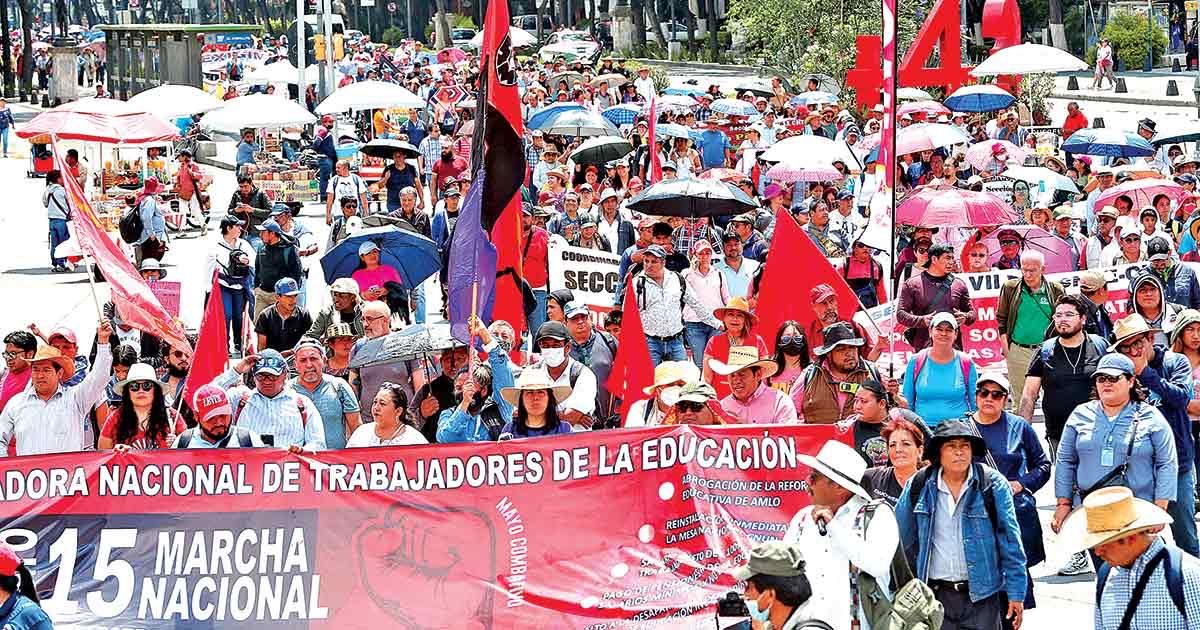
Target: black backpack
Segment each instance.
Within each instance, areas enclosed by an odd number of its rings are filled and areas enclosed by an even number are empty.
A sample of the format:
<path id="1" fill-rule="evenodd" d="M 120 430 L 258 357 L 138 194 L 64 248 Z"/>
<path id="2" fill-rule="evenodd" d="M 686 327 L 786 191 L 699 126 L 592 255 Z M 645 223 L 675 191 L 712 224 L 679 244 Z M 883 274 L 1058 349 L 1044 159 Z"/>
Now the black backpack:
<path id="1" fill-rule="evenodd" d="M 144 228 L 144 224 L 140 214 L 139 208 L 135 206 L 124 211 L 119 221 L 119 233 L 123 241 L 129 244 L 136 244 L 140 239 Z"/>

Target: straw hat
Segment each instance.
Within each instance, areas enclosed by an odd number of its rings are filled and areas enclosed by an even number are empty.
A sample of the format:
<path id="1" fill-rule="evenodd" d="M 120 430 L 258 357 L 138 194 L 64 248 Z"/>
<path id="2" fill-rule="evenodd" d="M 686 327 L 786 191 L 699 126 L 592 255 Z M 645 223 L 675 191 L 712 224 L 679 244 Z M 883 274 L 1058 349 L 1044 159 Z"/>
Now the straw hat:
<path id="1" fill-rule="evenodd" d="M 1159 330 L 1150 326 L 1142 316 L 1136 313 L 1132 313 L 1117 321 L 1114 326 L 1114 340 L 1112 346 L 1114 349 L 1129 338 L 1138 335 L 1151 332 L 1159 332 Z"/>
<path id="2" fill-rule="evenodd" d="M 856 495 L 870 501 L 870 496 L 862 487 L 859 482 L 867 468 L 865 460 L 854 448 L 842 442 L 835 440 L 828 440 L 821 448 L 815 457 L 805 454 L 798 455 L 799 461 Z"/>
<path id="3" fill-rule="evenodd" d="M 685 383 L 700 380 L 700 372 L 692 361 L 664 361 L 655 367 L 653 384 L 644 388 L 643 393 L 652 397 L 659 388 L 670 386 L 681 381 Z"/>
<path id="4" fill-rule="evenodd" d="M 1134 497 L 1130 488 L 1117 486 L 1098 489 L 1087 496 L 1080 507 L 1076 509 L 1066 518 L 1059 534 L 1060 538 L 1071 542 L 1070 551 L 1083 551 L 1122 537 L 1172 524 L 1173 519 L 1167 512 L 1151 502 Z"/>
<path id="5" fill-rule="evenodd" d="M 501 388 L 501 396 L 515 408 L 518 404 L 518 400 L 521 392 L 526 391 L 548 390 L 552 391 L 556 401 L 561 402 L 571 393 L 571 387 L 567 385 L 554 385 L 547 372 L 541 368 L 528 368 L 522 371 L 514 386 Z"/>
<path id="6" fill-rule="evenodd" d="M 163 385 L 153 367 L 145 363 L 136 363 L 128 369 L 127 378 L 114 384 L 114 391 L 119 394 L 123 394 L 127 385 L 130 383 L 140 381 L 148 381 L 157 386 L 162 393 Z"/>
<path id="7" fill-rule="evenodd" d="M 75 368 L 73 359 L 62 355 L 58 349 L 49 345 L 39 343 L 34 357 L 30 359 L 30 363 L 35 363 L 39 361 L 50 361 L 61 368 L 60 381 L 64 381 L 69 379 L 75 374 Z"/>
<path id="8" fill-rule="evenodd" d="M 747 299 L 740 296 L 736 296 L 731 298 L 725 306 L 714 309 L 713 314 L 717 319 L 723 319 L 725 315 L 735 312 L 744 314 L 751 326 L 757 324 L 758 318 L 752 313 Z"/>
<path id="9" fill-rule="evenodd" d="M 773 359 L 767 358 L 763 359 L 759 357 L 757 347 L 753 346 L 736 346 L 730 348 L 727 363 L 714 359 L 710 361 L 710 367 L 713 372 L 722 376 L 727 376 L 741 370 L 753 367 L 758 367 L 762 369 L 764 378 L 774 375 L 779 368 Z"/>

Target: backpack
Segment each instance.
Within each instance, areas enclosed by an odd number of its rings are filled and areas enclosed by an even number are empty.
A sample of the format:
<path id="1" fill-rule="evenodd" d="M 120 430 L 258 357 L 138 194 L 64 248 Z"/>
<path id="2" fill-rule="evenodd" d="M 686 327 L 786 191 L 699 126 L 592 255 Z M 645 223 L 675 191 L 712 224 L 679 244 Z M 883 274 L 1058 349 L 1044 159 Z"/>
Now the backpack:
<path id="1" fill-rule="evenodd" d="M 925 467 L 919 471 L 910 481 L 912 485 L 910 492 L 910 496 L 919 498 L 924 489 L 931 467 Z M 983 496 L 985 508 L 988 514 L 990 521 L 995 529 L 998 524 L 997 509 L 995 505 L 995 499 L 991 492 L 985 489 L 981 492 Z M 975 476 L 982 483 L 983 478 L 982 467 L 979 463 L 973 463 Z"/>
<path id="2" fill-rule="evenodd" d="M 940 630 L 944 617 L 944 609 L 929 586 L 921 580 L 915 578 L 909 566 L 901 544 L 897 544 L 890 568 L 890 580 L 894 593 L 890 601 L 874 576 L 859 570 L 857 576 L 859 600 L 865 616 L 874 630 Z M 862 509 L 862 530 L 865 532 L 876 510 L 883 502 L 877 499 L 867 503 Z"/>
<path id="3" fill-rule="evenodd" d="M 643 274 L 637 278 L 636 294 L 636 298 L 640 307 L 645 307 L 645 290 L 646 276 Z M 681 274 L 670 270 L 666 270 L 667 272 L 675 275 L 679 283 L 680 289 L 680 295 L 679 302 L 681 313 L 685 303 L 685 296 L 687 288 L 687 284 L 685 283 Z"/>
<path id="4" fill-rule="evenodd" d="M 967 407 L 971 409 L 973 402 L 970 397 L 970 393 L 966 391 L 969 387 L 969 375 L 971 367 L 973 363 L 969 355 L 961 351 L 955 350 L 955 354 L 959 361 L 962 373 L 964 384 L 964 396 L 966 397 Z M 920 351 L 915 355 L 913 375 L 913 400 L 909 401 L 911 409 L 915 407 L 917 393 L 916 382 L 929 356 L 929 349 L 927 348 Z"/>
<path id="5" fill-rule="evenodd" d="M 221 246 L 229 251 L 228 261 L 228 265 L 224 267 L 224 275 L 231 279 L 243 279 L 249 276 L 251 272 L 248 255 L 239 248 L 230 248 L 222 242 Z"/>
<path id="6" fill-rule="evenodd" d="M 244 448 L 253 448 L 251 433 L 249 430 L 239 427 L 231 427 L 233 433 L 227 434 L 226 438 L 222 440 L 220 448 L 228 448 L 232 437 L 236 436 L 239 447 Z M 181 449 L 189 449 L 190 439 L 194 433 L 189 431 L 180 435 L 174 448 Z"/>
<path id="7" fill-rule="evenodd" d="M 1039 349 L 1039 357 L 1043 364 L 1048 364 L 1052 356 L 1057 340 L 1057 336 L 1046 340 L 1041 345 Z M 1087 341 L 1091 343 L 1093 347 L 1099 355 L 1103 355 L 1107 352 L 1108 344 L 1106 340 L 1098 335 L 1092 334 L 1086 334 Z"/>
<path id="8" fill-rule="evenodd" d="M 1163 557 L 1164 571 L 1164 577 L 1170 597 L 1176 608 L 1186 621 L 1187 617 L 1185 603 L 1182 569 L 1182 553 L 1179 548 L 1168 545 L 1157 555 Z M 1101 597 L 1105 587 L 1107 578 L 1112 568 L 1108 563 L 1102 563 L 1097 571 L 1096 596 L 1096 607 L 1100 605 Z M 1150 562 L 1154 562 L 1153 558 Z"/>
<path id="9" fill-rule="evenodd" d="M 140 214 L 140 208 L 135 206 L 126 210 L 121 216 L 118 224 L 120 237 L 128 244 L 135 244 L 140 240 L 144 227 L 144 223 Z"/>

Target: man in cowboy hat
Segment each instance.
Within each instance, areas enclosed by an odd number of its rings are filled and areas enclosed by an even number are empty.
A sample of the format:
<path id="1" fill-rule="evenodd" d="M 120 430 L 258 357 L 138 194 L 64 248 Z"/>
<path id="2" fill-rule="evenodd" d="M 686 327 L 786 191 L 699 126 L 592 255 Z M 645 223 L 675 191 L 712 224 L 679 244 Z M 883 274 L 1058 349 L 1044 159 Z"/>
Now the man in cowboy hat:
<path id="1" fill-rule="evenodd" d="M 1084 499 L 1082 505 L 1068 516 L 1060 532 L 1060 539 L 1068 541 L 1075 550 L 1092 550 L 1103 562 L 1098 573 L 1094 627 L 1098 630 L 1115 630 L 1119 628 L 1190 628 L 1200 611 L 1200 561 L 1164 541 L 1158 534 L 1173 518 L 1154 503 L 1134 497 L 1132 491 L 1125 487 L 1108 487 L 1097 490 Z"/>
<path id="2" fill-rule="evenodd" d="M 857 593 L 850 592 L 851 578 L 865 572 L 874 578 L 886 592 L 891 592 L 890 577 L 891 562 L 899 541 L 895 516 L 886 504 L 873 505 L 869 523 L 861 519 L 871 497 L 859 484 L 868 465 L 854 448 L 836 440 L 825 442 L 816 456 L 800 455 L 799 460 L 810 468 L 807 487 L 813 503 L 800 510 L 791 520 L 783 541 L 798 545 L 806 554 L 806 573 L 813 586 L 813 597 L 807 609 L 810 614 L 825 621 L 835 628 L 852 628 L 855 621 L 864 627 L 869 623 Z"/>
<path id="3" fill-rule="evenodd" d="M 810 357 L 814 362 L 818 359 L 816 351 L 824 342 L 823 332 L 825 328 L 842 321 L 852 327 L 857 337 L 865 342 L 859 346 L 859 353 L 864 359 L 873 361 L 877 358 L 881 349 L 868 342 L 872 338 L 864 326 L 856 321 L 846 321 L 841 317 L 838 298 L 836 292 L 828 283 L 821 283 L 809 290 L 810 301 L 816 317 L 809 325 L 805 333 L 810 345 Z"/>
<path id="4" fill-rule="evenodd" d="M 752 620 L 760 627 L 778 628 L 782 630 L 799 630 L 805 628 L 828 627 L 823 625 L 808 625 L 806 621 L 821 619 L 807 613 L 807 604 L 811 601 L 812 589 L 810 581 L 805 574 L 806 564 L 799 546 L 775 540 L 770 540 L 759 544 L 751 550 L 747 565 L 731 572 L 735 580 L 746 582 L 743 597 Z"/>
<path id="5" fill-rule="evenodd" d="M 1001 473 L 975 460 L 987 454 L 986 444 L 973 425 L 964 420 L 948 420 L 938 425 L 926 446 L 925 457 L 933 465 L 921 471 L 909 481 L 896 506 L 895 513 L 906 554 L 916 577 L 928 583 L 946 611 L 942 630 L 999 630 L 1004 616 L 1015 630 L 1020 629 L 1026 590 L 1031 587 L 1026 576 L 1025 557 L 1008 481 Z M 984 515 L 990 520 L 986 525 L 977 524 L 973 515 Z"/>
<path id="6" fill-rule="evenodd" d="M 112 364 L 112 352 L 108 342 L 113 329 L 109 320 L 101 320 L 98 327 L 95 363 L 82 382 L 72 387 L 65 387 L 63 383 L 75 373 L 75 364 L 71 357 L 66 356 L 53 346 L 39 344 L 35 353 L 30 359 L 30 379 L 24 390 L 16 394 L 9 400 L 0 416 L 0 457 L 8 456 L 10 444 L 15 443 L 15 452 L 17 456 L 81 451 L 87 446 L 82 419 L 103 399 Z"/>
<path id="7" fill-rule="evenodd" d="M 790 395 L 798 410 L 798 416 L 803 423 L 831 424 L 843 420 L 852 413 L 855 395 L 860 384 L 869 379 L 881 380 L 874 368 L 861 357 L 860 350 L 866 341 L 847 322 L 837 322 L 821 330 L 822 343 L 814 352 L 815 358 L 813 363 L 806 367 L 798 382 L 793 385 Z"/>
<path id="8" fill-rule="evenodd" d="M 765 381 L 777 371 L 778 367 L 772 358 L 760 358 L 756 346 L 735 346 L 729 349 L 728 361 L 710 360 L 709 365 L 712 372 L 721 377 L 726 377 L 732 394 L 721 400 L 722 408 L 739 423 L 757 424 L 796 423 L 797 419 L 796 409 L 791 399 L 781 391 L 768 386 Z"/>
<path id="9" fill-rule="evenodd" d="M 1147 402 L 1156 407 L 1172 428 L 1178 464 L 1177 498 L 1168 504 L 1167 509 L 1175 519 L 1172 528 L 1176 544 L 1193 555 L 1200 555 L 1200 545 L 1193 516 L 1195 511 L 1195 447 L 1188 407 L 1193 395 L 1192 371 L 1190 363 L 1184 355 L 1171 351 L 1163 344 L 1157 343 L 1157 335 L 1162 332 L 1154 328 L 1139 314 L 1131 313 L 1116 323 L 1114 347 L 1116 351 L 1132 360 L 1136 379 L 1150 391 Z"/>
<path id="10" fill-rule="evenodd" d="M 653 384 L 644 388 L 643 393 L 651 398 L 636 401 L 630 406 L 624 426 L 652 426 L 662 424 L 676 404 L 680 390 L 687 383 L 700 381 L 700 371 L 692 361 L 665 361 L 655 366 Z"/>

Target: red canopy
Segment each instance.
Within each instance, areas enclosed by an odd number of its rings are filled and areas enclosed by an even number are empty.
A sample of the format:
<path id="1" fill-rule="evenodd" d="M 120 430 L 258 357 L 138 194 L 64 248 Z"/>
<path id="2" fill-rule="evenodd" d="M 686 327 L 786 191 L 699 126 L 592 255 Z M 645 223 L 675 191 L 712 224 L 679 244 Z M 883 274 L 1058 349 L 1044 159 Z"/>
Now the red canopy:
<path id="1" fill-rule="evenodd" d="M 18 129 L 17 136 L 27 139 L 39 136 L 52 135 L 64 140 L 75 140 L 121 144 L 138 144 L 167 141 L 179 138 L 176 128 L 154 115 L 136 109 L 125 102 L 111 99 L 81 99 L 39 114 Z"/>

